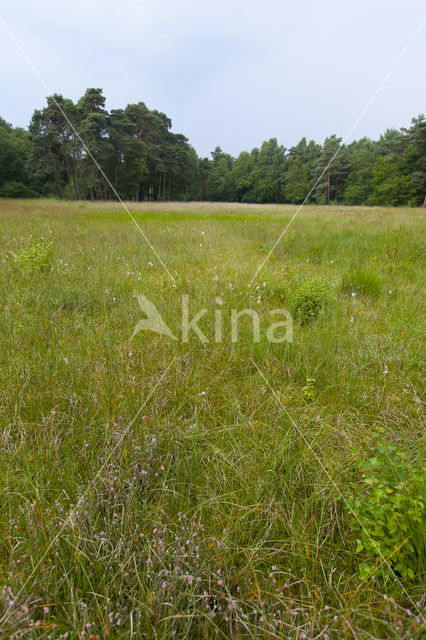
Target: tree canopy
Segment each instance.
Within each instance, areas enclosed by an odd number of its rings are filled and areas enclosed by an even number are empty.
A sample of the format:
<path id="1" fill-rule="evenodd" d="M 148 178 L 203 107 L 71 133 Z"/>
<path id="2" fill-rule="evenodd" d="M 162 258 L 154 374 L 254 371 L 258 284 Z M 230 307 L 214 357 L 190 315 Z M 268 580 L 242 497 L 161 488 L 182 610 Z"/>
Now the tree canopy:
<path id="1" fill-rule="evenodd" d="M 90 199 L 159 200 L 199 200 L 265 203 L 291 203 L 314 202 L 322 204 L 340 203 L 349 205 L 424 206 L 426 202 L 426 120 L 423 114 L 413 118 L 410 127 L 399 130 L 389 129 L 376 141 L 365 138 L 344 146 L 338 135 L 332 134 L 321 144 L 302 138 L 296 146 L 287 149 L 274 138 L 263 142 L 260 148 L 242 152 L 236 159 L 217 146 L 208 158 L 199 158 L 185 135 L 171 132 L 172 124 L 166 114 L 148 108 L 144 102 L 129 104 L 123 109 L 106 110 L 104 92 L 99 88 L 89 88 L 77 102 L 57 94 L 48 97 L 44 108 L 35 110 L 27 130 L 13 127 L 0 117 L 0 197 L 23 197 L 48 196 L 78 200 Z"/>

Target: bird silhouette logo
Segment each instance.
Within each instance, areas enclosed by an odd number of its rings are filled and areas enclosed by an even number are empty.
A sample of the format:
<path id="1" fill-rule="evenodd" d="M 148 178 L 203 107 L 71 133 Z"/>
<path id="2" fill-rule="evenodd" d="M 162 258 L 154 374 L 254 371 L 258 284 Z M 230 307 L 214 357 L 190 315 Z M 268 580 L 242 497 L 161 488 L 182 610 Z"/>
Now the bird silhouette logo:
<path id="1" fill-rule="evenodd" d="M 142 312 L 146 315 L 146 318 L 139 321 L 136 325 L 131 340 L 142 330 L 147 330 L 156 332 L 165 335 L 171 339 L 177 341 L 176 337 L 168 326 L 164 321 L 156 306 L 142 294 L 138 294 L 137 299 Z"/>

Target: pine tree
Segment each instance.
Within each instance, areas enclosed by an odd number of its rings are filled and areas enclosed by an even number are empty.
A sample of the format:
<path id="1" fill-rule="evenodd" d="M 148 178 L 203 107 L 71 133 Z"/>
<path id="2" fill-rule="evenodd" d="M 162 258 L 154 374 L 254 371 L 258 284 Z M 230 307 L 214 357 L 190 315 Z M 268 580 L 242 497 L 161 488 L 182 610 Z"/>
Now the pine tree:
<path id="1" fill-rule="evenodd" d="M 315 191 L 316 198 L 318 203 L 328 204 L 332 201 L 337 201 L 343 196 L 344 190 L 344 184 L 347 171 L 347 161 L 345 147 L 341 148 L 341 139 L 334 134 L 325 140 L 322 152 L 319 158 L 316 170 L 316 177 L 319 181 Z"/>

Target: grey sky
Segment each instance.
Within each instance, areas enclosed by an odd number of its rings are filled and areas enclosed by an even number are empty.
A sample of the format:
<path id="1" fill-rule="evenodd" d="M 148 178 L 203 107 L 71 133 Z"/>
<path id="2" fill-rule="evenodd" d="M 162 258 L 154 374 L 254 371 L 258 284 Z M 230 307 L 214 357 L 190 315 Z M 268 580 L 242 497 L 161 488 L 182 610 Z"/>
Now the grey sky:
<path id="1" fill-rule="evenodd" d="M 163 111 L 173 120 L 173 131 L 185 134 L 200 155 L 207 155 L 217 145 L 233 155 L 261 144 L 263 140 L 274 137 L 287 147 L 297 143 L 303 135 L 321 142 L 331 133 L 345 136 L 426 14 L 425 0 L 291 0 L 120 0 L 40 0 L 1 0 L 0 13 L 52 91 L 77 100 L 89 86 L 104 88 L 109 110 L 142 100 L 150 107 Z M 425 25 L 350 138 L 376 137 L 387 128 L 407 126 L 412 117 L 426 111 L 426 29 Z M 27 126 L 34 109 L 45 105 L 46 92 L 0 23 L 0 115 L 16 126 Z"/>

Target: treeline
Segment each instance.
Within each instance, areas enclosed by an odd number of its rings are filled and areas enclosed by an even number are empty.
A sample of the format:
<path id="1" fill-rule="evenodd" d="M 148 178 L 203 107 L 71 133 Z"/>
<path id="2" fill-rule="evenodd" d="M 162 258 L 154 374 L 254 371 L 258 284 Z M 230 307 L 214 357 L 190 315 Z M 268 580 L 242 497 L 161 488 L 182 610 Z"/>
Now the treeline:
<path id="1" fill-rule="evenodd" d="M 322 145 L 304 138 L 294 147 L 287 149 L 272 138 L 250 152 L 244 151 L 236 159 L 216 147 L 209 158 L 199 158 L 184 135 L 171 132 L 171 121 L 164 113 L 148 109 L 144 103 L 130 104 L 124 109 L 106 110 L 102 89 L 89 88 L 77 103 L 56 94 L 47 98 L 47 105 L 33 114 L 28 130 L 13 127 L 0 118 L 0 196 L 7 197 L 51 196 L 75 200 L 121 198 L 127 200 L 186 200 L 231 201 L 254 203 L 302 203 L 309 193 L 307 201 L 322 204 L 340 203 L 352 205 L 421 206 L 426 204 L 426 120 L 423 114 L 413 119 L 409 128 L 389 129 L 376 141 L 365 138 L 339 148 L 342 140 L 335 135 L 328 137 Z"/>

